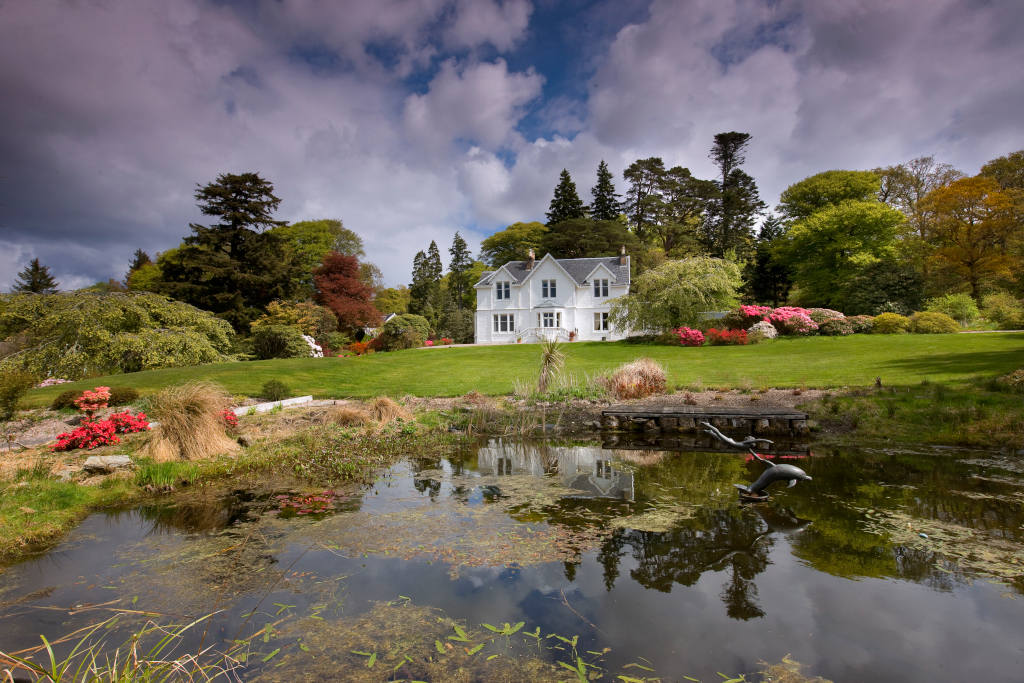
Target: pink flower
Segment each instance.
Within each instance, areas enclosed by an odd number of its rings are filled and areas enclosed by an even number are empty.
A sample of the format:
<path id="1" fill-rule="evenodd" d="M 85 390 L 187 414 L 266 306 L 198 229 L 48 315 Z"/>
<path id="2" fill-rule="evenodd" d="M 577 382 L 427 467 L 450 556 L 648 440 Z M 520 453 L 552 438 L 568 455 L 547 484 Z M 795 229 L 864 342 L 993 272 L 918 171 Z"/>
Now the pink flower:
<path id="1" fill-rule="evenodd" d="M 434 342 L 431 340 L 427 340 L 425 343 L 425 345 L 429 347 L 434 345 Z"/>
<path id="2" fill-rule="evenodd" d="M 698 330 L 685 327 L 681 327 L 673 331 L 679 336 L 681 346 L 696 347 L 703 345 L 705 341 L 704 334 Z"/>

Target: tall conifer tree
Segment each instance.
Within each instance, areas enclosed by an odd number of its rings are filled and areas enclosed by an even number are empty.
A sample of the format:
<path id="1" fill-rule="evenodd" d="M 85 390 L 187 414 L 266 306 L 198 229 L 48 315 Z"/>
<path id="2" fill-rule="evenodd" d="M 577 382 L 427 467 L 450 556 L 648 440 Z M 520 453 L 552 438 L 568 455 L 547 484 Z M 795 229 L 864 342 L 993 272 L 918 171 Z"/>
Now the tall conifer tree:
<path id="1" fill-rule="evenodd" d="M 621 212 L 622 205 L 618 198 L 613 182 L 613 175 L 603 159 L 597 168 L 597 184 L 590 190 L 594 200 L 590 207 L 590 217 L 596 220 L 616 220 Z"/>
<path id="2" fill-rule="evenodd" d="M 567 170 L 563 169 L 560 175 L 560 180 L 558 185 L 555 189 L 554 195 L 547 213 L 548 225 L 553 225 L 563 221 L 578 218 L 585 218 L 587 209 L 578 195 L 576 186 Z"/>
<path id="3" fill-rule="evenodd" d="M 409 312 L 420 315 L 428 319 L 433 326 L 441 312 L 440 300 L 441 296 L 441 278 L 443 274 L 443 267 L 436 242 L 432 241 L 427 252 L 420 251 L 415 256 L 411 283 L 409 288 L 411 299 L 409 305 Z"/>
<path id="4" fill-rule="evenodd" d="M 738 167 L 746 161 L 743 153 L 751 138 L 751 134 L 734 132 L 717 134 L 709 156 L 719 168 L 721 179 L 716 181 L 719 190 L 718 195 L 709 205 L 709 220 L 704 222 L 705 231 L 704 238 L 705 246 L 712 256 L 721 257 L 731 250 L 741 253 L 748 252 L 753 241 L 753 225 L 756 218 L 767 207 L 760 198 L 754 179 Z"/>
<path id="5" fill-rule="evenodd" d="M 463 309 L 465 294 L 473 283 L 469 281 L 471 269 L 473 262 L 471 253 L 465 240 L 456 232 L 452 246 L 449 250 L 451 257 L 449 266 L 448 285 L 449 292 L 455 301 L 459 310 Z"/>
<path id="6" fill-rule="evenodd" d="M 41 265 L 39 258 L 34 258 L 24 270 L 19 273 L 13 288 L 15 292 L 30 293 L 53 293 L 59 284 L 52 277 L 47 266 Z"/>

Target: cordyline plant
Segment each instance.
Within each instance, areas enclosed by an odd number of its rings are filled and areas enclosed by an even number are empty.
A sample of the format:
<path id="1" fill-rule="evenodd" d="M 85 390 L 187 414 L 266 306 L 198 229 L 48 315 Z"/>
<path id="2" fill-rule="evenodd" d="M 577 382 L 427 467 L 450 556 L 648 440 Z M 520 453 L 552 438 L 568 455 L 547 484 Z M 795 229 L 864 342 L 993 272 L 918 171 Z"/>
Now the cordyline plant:
<path id="1" fill-rule="evenodd" d="M 682 327 L 700 327 L 706 312 L 728 310 L 736 306 L 736 290 L 741 281 L 740 270 L 736 264 L 726 260 L 703 256 L 670 261 L 639 276 L 632 284 L 630 293 L 612 301 L 610 319 L 617 328 L 652 333 L 672 330 Z"/>

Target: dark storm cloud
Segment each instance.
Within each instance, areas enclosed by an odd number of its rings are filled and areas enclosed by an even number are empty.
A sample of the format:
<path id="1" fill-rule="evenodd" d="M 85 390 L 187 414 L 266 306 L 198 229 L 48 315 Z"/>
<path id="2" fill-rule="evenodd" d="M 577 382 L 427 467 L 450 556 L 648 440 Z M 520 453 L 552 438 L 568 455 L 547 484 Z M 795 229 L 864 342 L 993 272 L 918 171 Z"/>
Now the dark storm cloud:
<path id="1" fill-rule="evenodd" d="M 532 4 L 523 0 L 385 0 L 370 2 L 166 0 L 160 3 L 40 0 L 0 5 L 0 225 L 0 290 L 33 255 L 52 265 L 65 287 L 121 276 L 136 247 L 155 252 L 175 245 L 201 217 L 192 198 L 195 187 L 225 172 L 258 171 L 275 184 L 284 220 L 337 216 L 365 237 L 371 258 L 381 265 L 390 285 L 407 280 L 413 253 L 435 239 L 444 248 L 458 229 L 472 241 L 509 222 L 542 218 L 560 169 L 570 169 L 586 201 L 597 163 L 604 157 L 617 174 L 634 159 L 657 154 L 709 177 L 708 149 L 714 133 L 737 129 L 754 134 L 747 164 L 769 202 L 789 183 L 826 168 L 867 168 L 931 153 L 972 173 L 987 159 L 1024 146 L 1024 77 L 1023 4 L 1016 2 L 793 0 L 704 0 L 613 3 Z M 566 27 L 529 25 L 534 16 Z"/>

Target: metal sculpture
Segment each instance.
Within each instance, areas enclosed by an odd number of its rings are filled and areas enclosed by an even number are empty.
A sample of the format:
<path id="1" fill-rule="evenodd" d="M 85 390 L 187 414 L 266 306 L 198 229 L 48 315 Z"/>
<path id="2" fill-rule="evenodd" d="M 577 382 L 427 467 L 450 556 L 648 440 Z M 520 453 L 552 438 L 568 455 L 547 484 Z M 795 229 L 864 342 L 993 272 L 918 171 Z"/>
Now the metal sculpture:
<path id="1" fill-rule="evenodd" d="M 762 457 L 753 450 L 753 445 L 759 442 L 772 444 L 772 441 L 749 436 L 742 441 L 738 442 L 724 435 L 716 428 L 706 422 L 699 423 L 708 428 L 703 431 L 729 447 L 739 450 L 747 450 L 756 458 L 768 466 L 762 474 L 752 485 L 746 486 L 739 484 L 733 484 L 739 490 L 741 498 L 748 500 L 763 500 L 769 497 L 765 490 L 772 484 L 779 481 L 789 481 L 788 487 L 793 487 L 799 481 L 809 481 L 813 479 L 801 469 L 789 464 L 778 465 Z"/>

